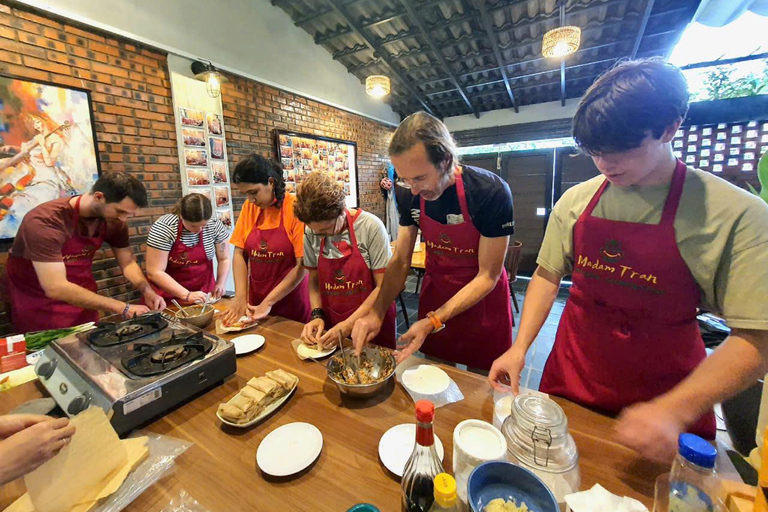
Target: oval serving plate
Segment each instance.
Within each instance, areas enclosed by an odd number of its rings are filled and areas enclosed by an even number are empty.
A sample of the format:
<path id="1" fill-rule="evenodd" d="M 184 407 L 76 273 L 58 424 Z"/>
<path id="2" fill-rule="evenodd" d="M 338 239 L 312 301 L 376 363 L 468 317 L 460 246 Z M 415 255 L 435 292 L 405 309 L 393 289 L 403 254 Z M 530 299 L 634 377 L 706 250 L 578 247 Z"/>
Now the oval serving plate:
<path id="1" fill-rule="evenodd" d="M 216 412 L 217 418 L 225 424 L 233 427 L 246 428 L 253 426 L 263 420 L 271 414 L 290 398 L 294 393 L 298 386 L 298 381 L 287 394 L 269 405 L 254 418 L 248 422 L 240 424 L 231 422 L 221 417 L 218 411 Z M 234 396 L 227 402 L 230 403 Z"/>

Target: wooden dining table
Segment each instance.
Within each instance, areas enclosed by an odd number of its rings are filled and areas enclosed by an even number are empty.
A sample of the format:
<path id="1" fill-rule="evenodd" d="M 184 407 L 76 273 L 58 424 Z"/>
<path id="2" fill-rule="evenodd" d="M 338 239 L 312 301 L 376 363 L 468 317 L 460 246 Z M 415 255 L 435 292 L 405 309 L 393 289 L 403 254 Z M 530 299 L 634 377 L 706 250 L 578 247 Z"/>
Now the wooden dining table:
<path id="1" fill-rule="evenodd" d="M 152 421 L 143 430 L 192 442 L 192 446 L 177 459 L 175 471 L 150 487 L 124 510 L 129 512 L 159 511 L 184 491 L 212 512 L 256 510 L 263 512 L 312 511 L 342 512 L 358 503 L 371 503 L 384 512 L 399 511 L 401 494 L 399 479 L 388 471 L 379 460 L 378 444 L 382 434 L 395 425 L 415 422 L 413 401 L 400 384 L 391 379 L 380 393 L 365 400 L 344 396 L 327 377 L 325 368 L 314 361 L 300 361 L 290 343 L 301 333 L 302 324 L 274 316 L 246 332 L 264 335 L 267 343 L 256 352 L 238 358 L 236 374 L 223 383 Z M 599 483 L 614 494 L 632 496 L 651 508 L 655 478 L 669 467 L 648 462 L 614 440 L 612 429 L 615 420 L 556 397 L 567 415 L 569 427 L 579 451 L 583 490 Z M 263 421 L 250 428 L 236 428 L 223 425 L 216 415 L 217 405 L 230 399 L 253 377 L 281 367 L 299 377 L 298 390 L 285 404 Z M 293 422 L 307 422 L 317 427 L 323 435 L 323 447 L 319 458 L 307 469 L 291 477 L 275 478 L 262 473 L 256 465 L 256 450 L 266 435 L 278 427 Z M 471 417 L 492 422 L 494 404 L 491 388 L 483 376 L 441 365 L 463 392 L 463 400 L 436 409 L 434 429 L 445 446 L 444 467 L 452 474 L 453 430 L 458 423 Z M 27 400 L 45 396 L 45 390 L 36 380 L 0 394 L 0 413 L 6 413 Z M 24 492 L 22 480 L 17 480 L 0 490 L 0 510 Z M 231 339 L 236 334 L 224 334 L 224 338 Z"/>

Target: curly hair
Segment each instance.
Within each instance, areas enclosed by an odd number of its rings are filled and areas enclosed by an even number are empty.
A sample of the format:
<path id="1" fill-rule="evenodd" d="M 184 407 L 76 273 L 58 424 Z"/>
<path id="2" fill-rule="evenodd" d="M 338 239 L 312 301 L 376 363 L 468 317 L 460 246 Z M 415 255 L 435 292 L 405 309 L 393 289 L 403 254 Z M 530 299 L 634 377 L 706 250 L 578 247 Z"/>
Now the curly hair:
<path id="1" fill-rule="evenodd" d="M 274 160 L 266 158 L 256 153 L 252 154 L 239 161 L 235 167 L 232 177 L 232 183 L 250 183 L 268 185 L 270 178 L 273 180 L 274 193 L 277 205 L 280 206 L 285 196 L 285 185 L 283 174 L 282 166 Z"/>
<path id="2" fill-rule="evenodd" d="M 299 184 L 296 195 L 296 201 L 294 205 L 294 214 L 302 223 L 329 221 L 338 218 L 345 210 L 345 195 L 343 186 L 328 174 L 318 171 L 310 174 Z"/>

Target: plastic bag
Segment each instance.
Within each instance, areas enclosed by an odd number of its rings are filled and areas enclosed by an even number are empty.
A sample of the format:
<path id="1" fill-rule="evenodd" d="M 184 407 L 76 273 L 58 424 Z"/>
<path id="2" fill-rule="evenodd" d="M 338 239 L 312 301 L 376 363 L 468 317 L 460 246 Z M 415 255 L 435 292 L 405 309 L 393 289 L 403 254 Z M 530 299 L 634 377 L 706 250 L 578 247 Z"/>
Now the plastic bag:
<path id="1" fill-rule="evenodd" d="M 174 460 L 188 449 L 193 443 L 167 436 L 139 431 L 128 437 L 148 437 L 149 452 L 147 458 L 135 469 L 131 472 L 116 493 L 112 494 L 103 502 L 92 510 L 92 512 L 120 512 L 131 503 L 148 488 L 172 470 L 174 466 Z"/>
<path id="2" fill-rule="evenodd" d="M 168 504 L 161 512 L 208 512 L 210 511 L 198 502 L 183 490 L 182 490 L 179 496 Z"/>
<path id="3" fill-rule="evenodd" d="M 398 365 L 395 371 L 396 378 L 413 400 L 415 402 L 419 400 L 428 400 L 434 403 L 435 408 L 441 407 L 464 399 L 464 396 L 456 383 L 451 378 L 448 388 L 444 391 L 440 393 L 431 395 L 424 395 L 413 392 L 402 384 L 402 375 L 408 369 L 415 366 L 434 364 L 426 359 L 415 356 L 412 356 L 407 359 Z"/>

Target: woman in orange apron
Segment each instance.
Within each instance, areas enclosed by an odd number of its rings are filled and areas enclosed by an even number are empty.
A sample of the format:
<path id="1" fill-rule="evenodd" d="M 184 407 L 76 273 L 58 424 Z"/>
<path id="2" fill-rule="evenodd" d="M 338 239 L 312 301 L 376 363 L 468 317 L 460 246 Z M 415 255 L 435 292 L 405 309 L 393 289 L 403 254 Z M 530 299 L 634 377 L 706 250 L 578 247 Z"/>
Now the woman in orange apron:
<path id="1" fill-rule="evenodd" d="M 366 313 L 376 299 L 390 255 L 389 240 L 385 226 L 377 217 L 360 209 L 349 210 L 345 206 L 345 194 L 342 186 L 327 174 L 316 172 L 305 178 L 298 188 L 295 211 L 298 218 L 306 224 L 307 229 L 304 241 L 304 263 L 309 272 L 310 301 L 313 308 L 311 321 L 307 323 L 302 333 L 302 339 L 314 345 L 333 346 L 340 336 L 347 337 L 351 332 L 354 321 Z M 393 301 L 385 315 L 382 328 L 371 343 L 394 349 L 396 332 L 396 309 Z"/>
<path id="2" fill-rule="evenodd" d="M 309 320 L 310 314 L 307 273 L 302 264 L 304 225 L 293 215 L 295 196 L 286 194 L 282 171 L 278 164 L 259 155 L 253 154 L 238 163 L 231 178 L 241 193 L 247 196 L 248 200 L 243 206 L 230 241 L 236 247 L 233 262 L 236 296 L 232 305 L 222 318 L 225 324 L 235 323 L 244 315 L 256 321 L 270 314 L 284 317 L 304 323 Z"/>
<path id="3" fill-rule="evenodd" d="M 193 193 L 184 196 L 171 214 L 163 215 L 155 222 L 150 230 L 147 241 L 147 272 L 156 292 L 168 301 L 175 298 L 184 303 L 204 302 L 209 294 L 212 299 L 219 299 L 224 292 L 225 282 L 228 276 L 231 264 L 227 242 L 229 235 L 227 228 L 217 219 L 211 220 L 213 212 L 210 200 L 202 194 Z M 213 263 L 214 253 L 217 260 L 217 270 L 215 278 Z"/>

